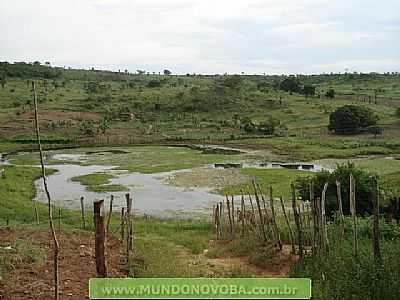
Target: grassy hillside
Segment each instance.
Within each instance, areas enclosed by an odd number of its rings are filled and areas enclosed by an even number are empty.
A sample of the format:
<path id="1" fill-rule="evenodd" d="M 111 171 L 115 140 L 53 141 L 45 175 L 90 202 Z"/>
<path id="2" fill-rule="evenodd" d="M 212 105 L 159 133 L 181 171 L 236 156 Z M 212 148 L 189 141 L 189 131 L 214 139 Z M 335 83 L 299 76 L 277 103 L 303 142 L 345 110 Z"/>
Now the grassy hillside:
<path id="1" fill-rule="evenodd" d="M 42 129 L 45 139 L 61 143 L 69 140 L 85 142 L 101 141 L 108 144 L 123 143 L 194 140 L 214 142 L 247 138 L 246 144 L 263 144 L 265 136 L 271 141 L 269 133 L 245 131 L 245 124 L 251 122 L 256 124 L 273 121 L 275 128 L 273 136 L 296 137 L 296 144 L 301 144 L 299 138 L 316 139 L 338 139 L 327 132 L 329 113 L 339 106 L 352 103 L 368 106 L 380 117 L 379 125 L 384 127 L 384 133 L 376 139 L 384 141 L 399 137 L 399 119 L 395 112 L 400 105 L 400 87 L 398 74 L 342 74 L 303 76 L 297 77 L 301 85 L 313 85 L 316 89 L 316 95 L 307 97 L 299 93 L 284 92 L 278 86 L 287 76 L 185 76 L 146 74 L 139 75 L 114 72 L 75 70 L 28 65 L 0 64 L 0 71 L 6 78 L 4 88 L 0 88 L 0 137 L 9 140 L 28 140 L 32 138 L 32 94 L 29 79 L 35 79 L 39 95 Z M 332 87 L 336 93 L 336 97 L 332 99 L 325 97 L 325 92 Z M 351 139 L 376 140 L 372 134 L 365 134 Z"/>

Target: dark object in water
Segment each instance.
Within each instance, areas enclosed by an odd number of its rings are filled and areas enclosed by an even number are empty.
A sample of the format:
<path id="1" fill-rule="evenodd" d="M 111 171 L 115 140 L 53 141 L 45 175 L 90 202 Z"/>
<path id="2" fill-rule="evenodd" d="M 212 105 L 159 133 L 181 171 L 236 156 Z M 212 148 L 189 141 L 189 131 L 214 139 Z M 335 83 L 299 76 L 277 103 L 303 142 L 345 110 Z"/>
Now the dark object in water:
<path id="1" fill-rule="evenodd" d="M 111 150 L 95 151 L 90 151 L 85 153 L 86 155 L 99 154 L 107 153 L 116 154 L 127 154 L 131 152 L 123 151 L 124 150 L 111 149 Z"/>
<path id="2" fill-rule="evenodd" d="M 242 168 L 242 164 L 240 163 L 215 163 L 214 166 L 216 168 L 222 168 L 226 169 L 231 168 Z"/>
<path id="3" fill-rule="evenodd" d="M 289 169 L 300 169 L 298 168 L 302 165 L 298 164 L 294 164 L 288 163 L 286 164 L 281 164 L 281 167 Z"/>

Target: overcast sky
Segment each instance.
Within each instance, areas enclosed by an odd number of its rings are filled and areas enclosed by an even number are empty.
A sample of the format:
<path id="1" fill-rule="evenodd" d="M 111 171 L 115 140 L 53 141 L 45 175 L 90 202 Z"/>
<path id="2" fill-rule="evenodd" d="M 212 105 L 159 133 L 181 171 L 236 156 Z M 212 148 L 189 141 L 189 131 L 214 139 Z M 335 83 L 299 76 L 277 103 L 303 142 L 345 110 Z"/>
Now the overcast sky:
<path id="1" fill-rule="evenodd" d="M 140 69 L 159 72 L 166 68 L 175 73 L 233 73 L 262 74 L 343 72 L 400 71 L 400 0 L 172 0 L 0 0 L 0 61 L 50 61 L 52 65 L 134 71 Z"/>

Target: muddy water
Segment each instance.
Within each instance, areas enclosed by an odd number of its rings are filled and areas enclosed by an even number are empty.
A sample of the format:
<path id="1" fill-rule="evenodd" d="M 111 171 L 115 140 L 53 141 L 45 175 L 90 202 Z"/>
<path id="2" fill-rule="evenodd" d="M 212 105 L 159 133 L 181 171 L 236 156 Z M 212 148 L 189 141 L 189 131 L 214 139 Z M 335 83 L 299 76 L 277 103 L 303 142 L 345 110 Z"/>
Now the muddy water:
<path id="1" fill-rule="evenodd" d="M 85 196 L 85 203 L 88 208 L 92 206 L 93 201 L 97 199 L 104 199 L 107 209 L 111 193 L 100 193 L 87 191 L 85 187 L 78 182 L 70 181 L 71 177 L 89 174 L 97 172 L 105 172 L 114 173 L 119 176 L 111 180 L 111 184 L 121 184 L 127 187 L 130 191 L 118 192 L 113 192 L 114 198 L 114 209 L 119 211 L 121 207 L 126 206 L 125 201 L 125 194 L 130 192 L 134 199 L 134 206 L 136 211 L 140 214 L 145 214 L 164 217 L 172 217 L 200 215 L 211 207 L 214 202 L 222 200 L 221 196 L 211 193 L 209 189 L 198 188 L 188 189 L 167 185 L 162 183 L 162 178 L 170 176 L 179 171 L 152 174 L 130 173 L 121 173 L 121 171 L 113 170 L 114 166 L 84 166 L 68 164 L 54 165 L 50 167 L 59 170 L 55 174 L 48 176 L 48 183 L 51 195 L 56 205 L 70 209 L 80 209 L 80 197 Z M 46 202 L 46 198 L 43 187 L 42 180 L 37 180 L 35 183 L 37 193 L 35 201 Z"/>

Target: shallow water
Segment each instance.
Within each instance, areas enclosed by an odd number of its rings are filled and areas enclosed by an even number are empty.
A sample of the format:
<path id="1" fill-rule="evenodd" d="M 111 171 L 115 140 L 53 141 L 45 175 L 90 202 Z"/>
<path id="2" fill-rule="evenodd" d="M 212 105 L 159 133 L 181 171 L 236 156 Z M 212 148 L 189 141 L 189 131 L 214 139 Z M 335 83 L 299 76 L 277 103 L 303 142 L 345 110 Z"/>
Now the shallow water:
<path id="1" fill-rule="evenodd" d="M 173 216 L 187 216 L 195 214 L 199 215 L 209 209 L 215 202 L 223 199 L 220 195 L 212 194 L 209 189 L 199 188 L 195 188 L 189 189 L 167 185 L 162 182 L 162 178 L 170 176 L 179 171 L 150 174 L 132 173 L 128 173 L 118 174 L 122 171 L 113 170 L 114 166 L 84 166 L 69 164 L 53 165 L 50 168 L 58 169 L 57 173 L 48 176 L 47 178 L 51 196 L 56 205 L 70 209 L 80 209 L 80 197 L 84 195 L 85 201 L 85 206 L 91 207 L 94 200 L 105 199 L 105 209 L 108 209 L 110 197 L 111 193 L 100 193 L 88 191 L 85 187 L 78 182 L 70 181 L 71 177 L 89 174 L 97 172 L 108 172 L 115 173 L 118 177 L 111 180 L 111 184 L 121 184 L 129 188 L 129 191 L 117 192 L 113 192 L 114 197 L 113 208 L 118 211 L 125 205 L 125 194 L 130 193 L 133 198 L 134 207 L 136 212 L 140 214 L 145 214 L 164 217 Z M 44 192 L 42 180 L 37 180 L 35 183 L 37 194 L 34 200 L 42 202 L 46 202 L 46 196 Z"/>

